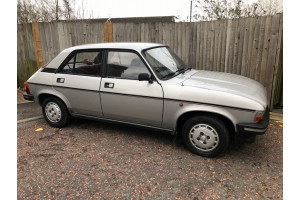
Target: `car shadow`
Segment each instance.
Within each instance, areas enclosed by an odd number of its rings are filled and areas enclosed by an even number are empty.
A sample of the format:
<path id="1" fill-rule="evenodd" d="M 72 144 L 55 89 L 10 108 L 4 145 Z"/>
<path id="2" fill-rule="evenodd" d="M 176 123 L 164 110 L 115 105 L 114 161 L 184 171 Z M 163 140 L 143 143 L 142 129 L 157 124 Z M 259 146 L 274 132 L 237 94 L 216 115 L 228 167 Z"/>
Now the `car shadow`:
<path id="1" fill-rule="evenodd" d="M 141 138 L 151 143 L 161 144 L 171 146 L 181 151 L 182 150 L 188 152 L 190 151 L 184 146 L 181 136 L 175 136 L 170 134 L 166 132 L 159 131 L 154 129 L 147 129 L 147 128 L 130 125 L 114 123 L 93 120 L 74 118 L 68 126 L 69 127 L 78 129 L 99 131 L 104 134 L 110 134 L 120 136 L 128 137 Z M 235 160 L 244 159 L 246 157 L 253 157 L 257 156 L 262 157 L 268 152 L 264 150 L 264 151 L 258 150 L 264 148 L 261 144 L 259 145 L 255 142 L 253 143 L 247 143 L 240 145 L 230 144 L 226 152 L 216 157 L 221 159 L 226 158 L 231 158 Z"/>
<path id="2" fill-rule="evenodd" d="M 70 127 L 82 129 L 93 129 L 104 130 L 105 134 L 112 134 L 117 133 L 118 135 L 122 135 L 138 137 L 148 140 L 154 140 L 157 142 L 161 141 L 159 142 L 169 145 L 175 145 L 178 147 L 185 148 L 181 139 L 181 137 L 172 135 L 171 133 L 166 132 L 154 129 L 125 124 L 112 123 L 108 122 L 92 120 L 76 118 L 74 118 L 68 126 Z"/>

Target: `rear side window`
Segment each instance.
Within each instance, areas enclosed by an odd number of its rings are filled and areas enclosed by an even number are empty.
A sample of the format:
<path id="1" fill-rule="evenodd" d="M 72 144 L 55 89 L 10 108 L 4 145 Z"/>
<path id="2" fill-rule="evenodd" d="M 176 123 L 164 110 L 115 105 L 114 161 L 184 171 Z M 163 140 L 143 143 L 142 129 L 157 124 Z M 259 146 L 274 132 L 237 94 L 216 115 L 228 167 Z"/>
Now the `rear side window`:
<path id="1" fill-rule="evenodd" d="M 149 71 L 143 62 L 137 54 L 130 52 L 126 52 L 110 51 L 109 53 L 108 51 L 107 64 L 107 77 L 114 78 L 118 78 L 134 80 L 138 80 L 138 75 L 141 73 L 148 73 L 150 77 L 151 75 Z"/>
<path id="2" fill-rule="evenodd" d="M 102 66 L 102 52 L 100 51 L 96 51 L 94 52 L 80 52 L 75 54 L 66 64 L 60 72 L 61 73 L 71 74 L 82 75 L 87 75 L 96 76 L 100 74 L 100 70 Z"/>

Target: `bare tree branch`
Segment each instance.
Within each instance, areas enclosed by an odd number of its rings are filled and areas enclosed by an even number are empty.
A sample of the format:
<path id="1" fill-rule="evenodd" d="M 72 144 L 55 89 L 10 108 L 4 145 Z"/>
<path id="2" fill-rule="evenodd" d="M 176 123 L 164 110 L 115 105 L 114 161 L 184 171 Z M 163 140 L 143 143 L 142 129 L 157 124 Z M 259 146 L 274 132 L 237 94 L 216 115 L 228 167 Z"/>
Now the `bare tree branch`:
<path id="1" fill-rule="evenodd" d="M 193 0 L 193 21 L 199 21 L 203 20 L 206 21 L 211 20 L 230 19 L 244 17 L 262 16 L 266 15 L 270 15 L 282 12 L 282 0 L 259 0 L 250 4 L 248 0 Z M 176 19 L 181 19 L 180 15 L 178 15 Z"/>
<path id="2" fill-rule="evenodd" d="M 76 4 L 75 0 L 18 0 L 17 5 L 17 23 L 19 24 L 37 22 L 47 22 L 63 20 L 84 19 L 85 15 L 84 12 L 85 8 L 78 9 L 76 14 L 75 12 L 75 4 Z M 88 17 L 93 18 L 92 12 Z M 83 4 L 83 0 L 81 0 L 82 6 Z M 74 4 L 74 7 L 70 6 Z"/>

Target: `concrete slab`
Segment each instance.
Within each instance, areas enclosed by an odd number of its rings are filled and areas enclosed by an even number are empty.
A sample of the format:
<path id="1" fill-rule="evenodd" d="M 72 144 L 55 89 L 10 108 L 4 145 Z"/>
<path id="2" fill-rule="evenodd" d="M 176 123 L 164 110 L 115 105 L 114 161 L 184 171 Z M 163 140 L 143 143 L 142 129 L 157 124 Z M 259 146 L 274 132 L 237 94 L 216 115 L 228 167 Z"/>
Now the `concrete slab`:
<path id="1" fill-rule="evenodd" d="M 18 121 L 24 119 L 30 118 L 43 115 L 42 114 L 42 110 L 38 103 L 31 102 L 29 103 L 25 103 L 17 104 L 17 119 Z"/>

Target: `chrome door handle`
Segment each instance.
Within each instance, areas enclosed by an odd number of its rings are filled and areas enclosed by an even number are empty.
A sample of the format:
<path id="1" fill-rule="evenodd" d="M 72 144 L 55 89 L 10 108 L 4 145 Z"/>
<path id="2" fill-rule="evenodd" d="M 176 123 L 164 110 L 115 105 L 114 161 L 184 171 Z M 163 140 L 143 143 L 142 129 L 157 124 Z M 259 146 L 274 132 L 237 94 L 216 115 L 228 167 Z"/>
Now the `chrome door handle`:
<path id="1" fill-rule="evenodd" d="M 105 81 L 104 88 L 114 88 L 114 83 L 110 83 L 106 82 Z"/>

